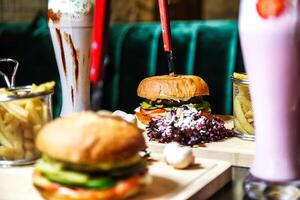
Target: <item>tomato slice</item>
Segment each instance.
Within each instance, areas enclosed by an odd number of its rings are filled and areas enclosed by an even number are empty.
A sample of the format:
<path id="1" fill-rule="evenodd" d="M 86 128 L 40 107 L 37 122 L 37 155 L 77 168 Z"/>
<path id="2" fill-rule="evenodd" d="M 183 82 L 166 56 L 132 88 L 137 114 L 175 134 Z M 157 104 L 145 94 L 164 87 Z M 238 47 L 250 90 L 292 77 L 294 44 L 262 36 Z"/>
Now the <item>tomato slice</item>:
<path id="1" fill-rule="evenodd" d="M 144 124 L 148 124 L 152 117 L 153 118 L 161 118 L 163 113 L 167 112 L 165 111 L 167 110 L 161 109 L 150 110 L 144 109 L 140 107 L 139 109 L 139 113 L 138 111 L 136 111 L 136 115 L 138 119 L 139 120 Z"/>
<path id="2" fill-rule="evenodd" d="M 149 110 L 143 109 L 141 106 L 140 108 L 140 112 L 144 115 L 146 115 L 157 114 L 166 112 L 165 109 L 159 108 L 160 109 Z"/>
<path id="3" fill-rule="evenodd" d="M 138 119 L 140 121 L 144 124 L 148 124 L 151 118 L 150 116 L 141 114 L 140 112 L 136 112 L 136 116 Z"/>
<path id="4" fill-rule="evenodd" d="M 207 109 L 206 109 L 199 111 L 202 113 L 200 114 L 206 117 L 209 118 L 212 116 L 211 111 L 209 108 Z"/>
<path id="5" fill-rule="evenodd" d="M 122 181 L 121 181 L 116 185 L 115 190 L 118 195 L 118 196 L 122 196 L 127 193 L 129 193 L 127 192 L 133 189 L 138 187 L 137 186 L 141 183 L 139 183 L 141 177 L 139 176 L 134 176 L 126 180 Z"/>

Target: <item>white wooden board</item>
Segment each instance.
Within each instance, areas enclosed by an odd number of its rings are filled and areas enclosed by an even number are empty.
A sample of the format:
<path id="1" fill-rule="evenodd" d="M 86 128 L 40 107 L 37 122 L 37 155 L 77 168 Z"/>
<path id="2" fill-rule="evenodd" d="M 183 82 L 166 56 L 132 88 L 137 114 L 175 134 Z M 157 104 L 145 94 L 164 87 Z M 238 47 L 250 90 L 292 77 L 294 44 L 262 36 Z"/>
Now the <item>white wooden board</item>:
<path id="1" fill-rule="evenodd" d="M 150 163 L 149 172 L 153 179 L 152 184 L 146 187 L 136 196 L 132 199 L 139 199 L 176 200 L 188 199 L 192 197 L 198 199 L 206 199 L 213 195 L 218 190 L 231 180 L 231 168 L 230 163 L 222 161 L 203 159 L 196 159 L 196 164 L 190 168 L 183 170 L 177 170 L 165 164 L 158 155 L 152 154 L 156 160 Z M 19 168 L 14 168 L 0 169 L 0 200 L 40 200 L 41 198 L 38 193 L 32 185 L 31 181 L 32 171 L 32 167 L 23 167 Z"/>
<path id="2" fill-rule="evenodd" d="M 197 157 L 204 158 L 222 160 L 230 162 L 233 166 L 246 167 L 250 167 L 254 157 L 255 149 L 255 142 L 241 139 L 236 137 L 226 139 L 218 142 L 214 142 L 203 144 L 198 147 L 193 148 L 194 153 Z M 150 152 L 158 153 L 162 153 L 163 150 L 166 144 L 162 144 L 155 141 L 149 141 L 148 137 L 145 135 L 146 141 Z M 225 124 L 227 128 L 233 128 L 233 121 L 231 117 L 223 116 L 218 116 L 225 120 Z"/>
<path id="3" fill-rule="evenodd" d="M 194 155 L 200 158 L 206 158 L 211 159 L 222 160 L 230 162 L 233 166 L 246 167 L 250 167 L 254 157 L 255 147 L 255 142 L 243 140 L 238 138 L 231 138 L 219 142 L 215 142 L 204 144 L 198 147 L 193 148 Z M 155 153 L 162 153 L 164 148 L 166 144 L 162 144 L 154 141 L 148 141 L 147 144 L 149 151 Z"/>

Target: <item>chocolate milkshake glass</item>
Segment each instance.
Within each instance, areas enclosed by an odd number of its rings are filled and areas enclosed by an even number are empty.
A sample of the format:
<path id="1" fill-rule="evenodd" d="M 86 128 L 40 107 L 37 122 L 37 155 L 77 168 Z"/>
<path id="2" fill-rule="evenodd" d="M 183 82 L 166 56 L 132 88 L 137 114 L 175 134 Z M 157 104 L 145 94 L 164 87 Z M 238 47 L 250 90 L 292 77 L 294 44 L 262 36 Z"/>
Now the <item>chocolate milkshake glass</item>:
<path id="1" fill-rule="evenodd" d="M 299 22 L 300 6 L 298 0 L 241 0 L 239 22 L 239 29 L 244 59 L 250 82 L 250 90 L 254 112 L 256 140 L 256 149 L 255 158 L 251 168 L 249 177 L 245 181 L 244 188 L 249 197 L 256 199 L 298 199 L 300 195 L 299 185 L 300 175 L 300 76 L 300 42 Z"/>
<path id="2" fill-rule="evenodd" d="M 54 48 L 60 76 L 62 89 L 62 98 L 63 98 L 61 115 L 65 115 L 74 112 L 85 110 L 90 108 L 90 83 L 89 79 L 90 63 L 90 50 L 92 33 L 94 4 L 92 0 L 49 0 L 48 5 L 48 11 L 49 25 L 52 41 Z"/>

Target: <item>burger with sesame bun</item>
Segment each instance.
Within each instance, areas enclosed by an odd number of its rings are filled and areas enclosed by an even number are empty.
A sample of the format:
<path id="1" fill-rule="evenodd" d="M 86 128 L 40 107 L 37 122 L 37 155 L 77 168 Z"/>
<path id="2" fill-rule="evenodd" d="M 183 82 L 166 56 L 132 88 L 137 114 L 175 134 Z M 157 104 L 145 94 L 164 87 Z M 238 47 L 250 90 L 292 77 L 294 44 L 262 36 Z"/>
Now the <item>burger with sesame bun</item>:
<path id="1" fill-rule="evenodd" d="M 134 125 L 125 121 L 120 118 L 107 115 L 101 115 L 91 112 L 82 112 L 54 120 L 45 126 L 41 131 L 37 137 L 36 142 L 37 147 L 43 154 L 42 158 L 36 162 L 33 178 L 33 184 L 45 199 L 56 200 L 83 200 L 118 199 L 127 197 L 137 193 L 144 186 L 149 183 L 149 177 L 147 173 L 146 161 L 139 156 L 139 151 L 145 148 L 145 142 L 141 130 Z"/>
<path id="2" fill-rule="evenodd" d="M 209 89 L 207 83 L 201 78 L 197 76 L 193 75 L 163 75 L 161 76 L 155 76 L 149 77 L 141 81 L 138 87 L 137 91 L 137 95 L 143 99 L 143 101 L 140 105 L 135 111 L 136 116 L 138 120 L 139 127 L 144 127 L 149 123 L 152 118 L 163 118 L 167 116 L 167 113 L 171 112 L 184 105 L 188 105 L 193 108 L 199 111 L 203 115 L 209 115 L 211 111 L 209 102 L 203 100 L 203 96 L 209 95 Z"/>

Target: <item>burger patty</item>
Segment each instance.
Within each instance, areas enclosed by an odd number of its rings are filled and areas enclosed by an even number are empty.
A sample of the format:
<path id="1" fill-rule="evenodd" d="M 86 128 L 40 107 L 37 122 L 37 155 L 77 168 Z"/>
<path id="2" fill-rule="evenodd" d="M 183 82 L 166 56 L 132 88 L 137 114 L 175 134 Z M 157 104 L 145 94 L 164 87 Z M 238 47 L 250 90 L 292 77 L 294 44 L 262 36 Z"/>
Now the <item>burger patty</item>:
<path id="1" fill-rule="evenodd" d="M 153 101 L 146 99 L 146 102 L 152 105 L 157 105 L 174 106 L 180 106 L 184 104 L 191 104 L 189 103 L 194 104 L 201 103 L 203 100 L 202 96 L 197 96 L 199 97 L 193 97 L 187 101 L 180 101 L 164 99 L 158 99 Z"/>

